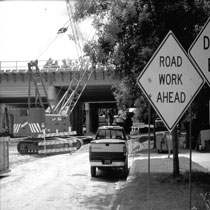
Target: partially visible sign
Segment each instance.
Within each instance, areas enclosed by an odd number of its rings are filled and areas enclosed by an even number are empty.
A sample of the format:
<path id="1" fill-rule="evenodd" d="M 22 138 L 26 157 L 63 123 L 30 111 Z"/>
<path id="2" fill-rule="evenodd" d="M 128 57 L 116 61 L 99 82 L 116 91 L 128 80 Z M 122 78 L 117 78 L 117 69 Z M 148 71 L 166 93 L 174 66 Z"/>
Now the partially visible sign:
<path id="1" fill-rule="evenodd" d="M 173 130 L 175 126 L 178 122 L 188 107 L 203 85 L 204 81 L 199 71 L 195 67 L 188 57 L 187 53 L 185 51 L 173 33 L 170 30 L 148 63 L 139 76 L 137 80 L 140 87 L 149 100 L 153 107 L 162 119 L 169 131 Z"/>
<path id="2" fill-rule="evenodd" d="M 189 49 L 189 53 L 201 71 L 208 85 L 210 86 L 210 18 L 209 18 L 196 38 Z"/>

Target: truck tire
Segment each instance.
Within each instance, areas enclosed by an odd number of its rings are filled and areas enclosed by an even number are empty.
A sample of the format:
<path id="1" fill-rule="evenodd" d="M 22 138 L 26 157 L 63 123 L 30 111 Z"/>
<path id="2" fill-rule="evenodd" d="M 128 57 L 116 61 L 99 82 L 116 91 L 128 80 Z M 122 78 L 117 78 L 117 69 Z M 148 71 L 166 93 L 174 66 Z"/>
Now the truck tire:
<path id="1" fill-rule="evenodd" d="M 91 177 L 96 177 L 96 167 L 91 166 Z"/>

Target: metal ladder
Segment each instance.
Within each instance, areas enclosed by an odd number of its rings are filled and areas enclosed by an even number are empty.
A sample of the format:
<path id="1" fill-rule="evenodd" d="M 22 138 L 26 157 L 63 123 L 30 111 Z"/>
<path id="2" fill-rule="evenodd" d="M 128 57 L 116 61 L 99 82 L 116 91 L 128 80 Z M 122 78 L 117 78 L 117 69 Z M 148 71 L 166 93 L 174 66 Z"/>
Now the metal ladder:
<path id="1" fill-rule="evenodd" d="M 32 80 L 34 84 L 35 88 L 35 106 L 38 106 L 38 101 L 39 99 L 39 103 L 42 108 L 45 108 L 44 105 L 41 95 L 41 92 L 43 92 L 48 104 L 50 111 L 51 114 L 53 110 L 50 104 L 50 103 L 46 89 L 44 85 L 43 80 L 40 73 L 38 66 L 38 61 L 36 60 L 37 61 L 32 61 L 29 63 L 28 64 L 29 82 L 28 100 L 28 105 L 30 109 L 31 105 L 31 84 L 30 86 L 31 80 Z"/>

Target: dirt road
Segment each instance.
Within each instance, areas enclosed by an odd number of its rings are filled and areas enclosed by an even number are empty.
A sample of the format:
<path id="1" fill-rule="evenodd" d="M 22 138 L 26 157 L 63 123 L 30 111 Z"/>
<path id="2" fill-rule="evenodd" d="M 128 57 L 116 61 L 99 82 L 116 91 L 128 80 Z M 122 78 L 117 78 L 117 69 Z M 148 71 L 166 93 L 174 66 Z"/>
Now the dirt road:
<path id="1" fill-rule="evenodd" d="M 144 145 L 136 145 L 132 143 L 130 146 L 130 151 L 133 151 L 129 158 L 130 174 L 127 181 L 123 179 L 122 173 L 118 171 L 98 171 L 97 178 L 91 178 L 89 168 L 88 145 L 83 146 L 80 150 L 72 154 L 67 154 L 44 157 L 25 155 L 23 156 L 18 154 L 15 147 L 10 148 L 10 167 L 11 171 L 8 176 L 0 179 L 0 210 L 75 210 L 102 210 L 131 209 L 130 202 L 135 206 L 139 206 L 139 198 L 129 200 L 130 196 L 136 193 L 135 187 L 139 188 L 135 182 L 132 182 L 132 177 L 143 172 L 142 163 L 137 168 L 136 161 L 146 161 L 148 157 L 147 152 L 147 147 Z M 209 154 L 193 152 L 192 160 L 204 167 L 209 165 Z M 154 151 L 151 154 L 151 159 L 162 159 L 168 162 L 172 165 L 172 158 L 168 159 L 168 154 L 159 154 Z M 181 151 L 180 156 L 189 157 L 189 151 Z M 189 161 L 184 165 L 189 169 Z M 144 166 L 146 168 L 147 162 Z M 146 190 L 144 193 L 146 197 Z"/>
<path id="2" fill-rule="evenodd" d="M 91 178 L 89 169 L 88 148 L 87 144 L 75 153 L 44 157 L 40 158 L 32 158 L 28 161 L 12 165 L 11 171 L 8 177 L 1 178 L 0 201 L 0 210 L 63 210 L 71 209 L 73 210 L 82 209 L 116 209 L 117 205 L 115 201 L 117 191 L 125 182 L 119 172 L 113 171 L 98 171 L 98 176 L 95 178 Z"/>

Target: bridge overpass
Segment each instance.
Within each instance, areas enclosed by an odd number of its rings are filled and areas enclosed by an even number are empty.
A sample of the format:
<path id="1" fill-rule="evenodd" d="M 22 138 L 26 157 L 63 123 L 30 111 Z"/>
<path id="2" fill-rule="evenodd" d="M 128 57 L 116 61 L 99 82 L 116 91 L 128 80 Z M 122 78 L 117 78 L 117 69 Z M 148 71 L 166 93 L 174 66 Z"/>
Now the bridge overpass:
<path id="1" fill-rule="evenodd" d="M 111 88 L 115 81 L 107 70 L 101 66 L 97 66 L 93 72 L 90 79 L 74 109 L 74 110 L 70 117 L 72 125 L 72 129 L 77 131 L 80 136 L 82 133 L 85 118 L 87 132 L 95 132 L 98 125 L 98 109 L 103 108 L 116 108 L 116 102 L 112 94 Z M 5 105 L 8 107 L 28 107 L 29 74 L 28 73 L 27 61 L 14 61 L 8 62 L 1 62 L 0 69 L 0 106 Z M 56 105 L 69 86 L 69 84 L 73 77 L 73 75 L 79 78 L 80 74 L 80 62 L 77 60 L 72 60 L 69 64 L 64 66 L 63 63 L 54 65 L 46 66 L 46 61 L 39 61 L 39 67 L 48 95 L 50 101 L 52 105 Z M 35 87 L 32 86 L 31 96 L 33 101 L 35 101 Z M 44 97 L 44 93 L 40 94 Z M 47 101 L 43 98 L 45 102 Z"/>

